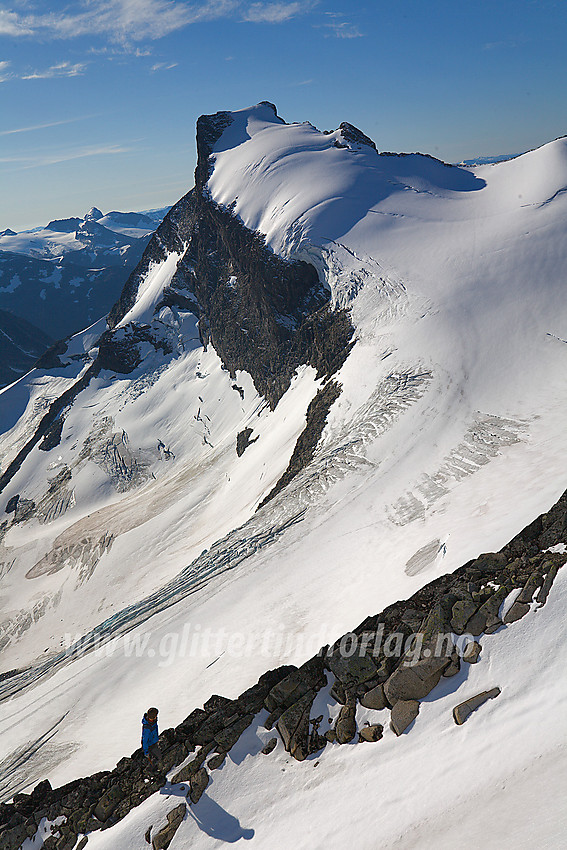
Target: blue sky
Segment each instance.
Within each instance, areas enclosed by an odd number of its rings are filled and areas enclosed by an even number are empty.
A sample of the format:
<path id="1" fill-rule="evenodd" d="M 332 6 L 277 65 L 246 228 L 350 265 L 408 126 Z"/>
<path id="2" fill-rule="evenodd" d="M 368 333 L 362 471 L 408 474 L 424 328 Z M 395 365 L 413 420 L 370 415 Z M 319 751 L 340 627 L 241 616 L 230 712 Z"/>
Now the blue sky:
<path id="1" fill-rule="evenodd" d="M 22 229 L 45 223 L 51 218 L 81 214 L 94 204 L 104 211 L 152 208 L 175 202 L 192 184 L 195 161 L 194 125 L 199 114 L 244 107 L 262 100 L 272 100 L 285 121 L 310 121 L 321 129 L 333 129 L 346 119 L 372 136 L 380 150 L 427 152 L 449 161 L 523 151 L 567 133 L 567 1 L 563 0 L 382 0 L 344 3 L 309 0 L 251 2 L 245 0 L 77 0 L 73 3 L 0 0 L 0 228 Z"/>

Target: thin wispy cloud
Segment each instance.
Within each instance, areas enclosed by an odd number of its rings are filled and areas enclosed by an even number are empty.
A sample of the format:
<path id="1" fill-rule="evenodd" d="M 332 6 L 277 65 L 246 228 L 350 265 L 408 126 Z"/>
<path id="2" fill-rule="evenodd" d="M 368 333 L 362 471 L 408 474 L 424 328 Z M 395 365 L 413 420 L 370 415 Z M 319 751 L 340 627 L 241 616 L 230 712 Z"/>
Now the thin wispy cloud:
<path id="1" fill-rule="evenodd" d="M 155 40 L 194 23 L 230 17 L 236 17 L 246 21 L 260 23 L 280 23 L 312 10 L 319 0 L 294 0 L 290 2 L 243 2 L 239 0 L 207 0 L 191 4 L 169 0 L 82 0 L 77 11 L 66 10 L 41 14 L 31 13 L 17 13 L 10 10 L 0 10 L 0 35 L 19 37 L 35 36 L 54 39 L 69 39 L 86 35 L 103 35 L 111 42 L 130 43 L 146 39 Z"/>
<path id="2" fill-rule="evenodd" d="M 154 64 L 151 68 L 151 72 L 155 72 L 165 70 L 169 70 L 174 68 L 178 66 L 178 63 L 173 63 L 159 62 Z"/>
<path id="3" fill-rule="evenodd" d="M 0 136 L 4 136 L 30 132 L 68 124 L 87 119 L 97 117 L 96 115 L 90 115 L 86 116 L 81 116 L 73 118 L 56 121 L 28 126 L 9 129 L 0 131 Z"/>
<path id="4" fill-rule="evenodd" d="M 342 39 L 350 39 L 359 38 L 365 36 L 360 31 L 357 26 L 349 22 L 344 21 L 342 22 L 332 22 L 322 25 L 330 31 L 325 34 L 328 36 L 333 36 Z"/>
<path id="5" fill-rule="evenodd" d="M 14 75 L 9 70 L 11 63 L 5 59 L 0 62 L 0 83 L 4 82 L 10 79 Z"/>
<path id="6" fill-rule="evenodd" d="M 244 21 L 257 23 L 271 23 L 273 24 L 282 23 L 310 11 L 316 5 L 316 2 L 278 2 L 274 3 L 266 2 L 255 2 L 242 12 L 242 18 Z"/>
<path id="7" fill-rule="evenodd" d="M 334 37 L 342 39 L 351 39 L 364 37 L 364 34 L 360 31 L 356 25 L 348 21 L 344 20 L 344 16 L 340 13 L 329 12 L 325 13 L 328 19 L 325 23 L 316 26 L 322 28 L 326 37 Z"/>
<path id="8" fill-rule="evenodd" d="M 33 34 L 33 29 L 25 23 L 26 16 L 22 16 L 10 10 L 0 9 L 0 35 L 13 36 L 21 36 Z"/>
<path id="9" fill-rule="evenodd" d="M 54 153 L 45 153 L 31 154 L 23 156 L 0 157 L 0 163 L 11 163 L 18 164 L 17 170 L 46 166 L 88 157 L 99 156 L 109 156 L 131 152 L 134 149 L 130 146 L 116 144 L 106 144 L 108 145 L 88 146 L 80 147 Z"/>
<path id="10" fill-rule="evenodd" d="M 29 13 L 18 14 L 11 11 L 0 11 L 0 34 L 24 37 L 34 35 L 42 37 L 67 39 L 90 34 L 107 35 L 111 41 L 120 41 L 124 39 L 137 40 L 144 38 L 157 39 L 191 22 L 196 13 L 189 7 L 171 0 L 89 0 L 84 0 L 79 6 L 79 11 L 70 12 L 66 10 L 41 14 Z M 219 5 L 215 2 L 206 5 Z"/>
<path id="11" fill-rule="evenodd" d="M 35 71 L 31 73 L 22 75 L 21 79 L 25 80 L 40 79 L 47 79 L 57 77 L 73 77 L 82 75 L 87 67 L 85 63 L 71 63 L 65 60 L 42 71 Z"/>
<path id="12" fill-rule="evenodd" d="M 514 40 L 499 40 L 501 41 L 488 42 L 484 43 L 482 47 L 482 51 L 490 51 L 503 49 L 508 48 L 514 48 L 519 46 L 518 42 Z"/>

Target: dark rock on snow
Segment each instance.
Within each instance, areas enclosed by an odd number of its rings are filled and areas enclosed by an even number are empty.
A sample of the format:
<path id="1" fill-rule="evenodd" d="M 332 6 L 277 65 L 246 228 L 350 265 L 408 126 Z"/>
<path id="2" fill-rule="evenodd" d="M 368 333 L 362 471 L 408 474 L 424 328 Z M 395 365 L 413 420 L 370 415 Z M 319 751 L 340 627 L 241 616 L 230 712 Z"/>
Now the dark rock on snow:
<path id="1" fill-rule="evenodd" d="M 390 726 L 392 730 L 398 736 L 402 734 L 415 719 L 419 713 L 419 702 L 416 700 L 398 700 L 392 708 Z"/>
<path id="2" fill-rule="evenodd" d="M 453 717 L 457 725 L 462 725 L 475 710 L 489 700 L 496 697 L 501 693 L 500 688 L 496 687 L 490 690 L 480 693 L 468 699 L 453 708 Z"/>
<path id="3" fill-rule="evenodd" d="M 369 724 L 361 729 L 358 740 L 360 742 L 364 741 L 369 742 L 378 742 L 383 736 L 383 726 L 380 724 L 371 725 Z"/>
<path id="4" fill-rule="evenodd" d="M 355 717 L 356 711 L 356 704 L 347 704 L 342 707 L 340 711 L 334 728 L 336 741 L 340 744 L 346 744 L 354 739 L 357 730 Z"/>
<path id="5" fill-rule="evenodd" d="M 262 754 L 268 755 L 274 750 L 277 745 L 277 738 L 273 736 L 268 742 L 261 750 Z"/>
<path id="6" fill-rule="evenodd" d="M 152 841 L 152 846 L 153 850 L 167 850 L 173 838 L 185 816 L 186 812 L 186 803 L 181 803 L 167 813 L 167 825 L 157 832 Z"/>
<path id="7" fill-rule="evenodd" d="M 239 457 L 243 454 L 247 447 L 258 440 L 258 435 L 255 439 L 250 439 L 253 432 L 252 428 L 248 427 L 238 433 L 237 436 L 236 452 Z"/>

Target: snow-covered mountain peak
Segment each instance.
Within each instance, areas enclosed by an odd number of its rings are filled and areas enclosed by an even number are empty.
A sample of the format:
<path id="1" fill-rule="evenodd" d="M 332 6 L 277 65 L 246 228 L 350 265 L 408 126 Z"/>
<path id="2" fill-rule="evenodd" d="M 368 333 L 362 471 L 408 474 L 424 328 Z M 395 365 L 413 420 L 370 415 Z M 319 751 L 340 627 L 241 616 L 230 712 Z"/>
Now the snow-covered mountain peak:
<path id="1" fill-rule="evenodd" d="M 284 125 L 285 121 L 277 115 L 277 108 L 269 102 L 263 102 L 254 106 L 235 111 L 217 113 L 227 124 L 220 137 L 213 145 L 212 152 L 216 153 L 236 147 L 274 125 L 279 126 Z M 216 116 L 202 116 L 200 126 L 201 132 L 206 119 L 213 123 Z"/>
<path id="2" fill-rule="evenodd" d="M 92 220 L 97 221 L 102 218 L 104 214 L 103 214 L 101 210 L 94 206 L 89 209 L 89 211 L 85 214 L 84 219 L 85 221 Z"/>
<path id="3" fill-rule="evenodd" d="M 508 207 L 525 207 L 531 204 L 545 204 L 567 191 L 567 137 L 561 137 L 542 146 L 509 160 L 494 164 L 475 167 L 475 173 L 486 180 L 494 191 L 494 195 L 498 194 L 498 205 L 505 203 Z"/>
<path id="4" fill-rule="evenodd" d="M 269 107 L 259 106 L 236 113 L 222 113 L 224 126 L 219 125 L 219 117 L 213 116 L 218 137 L 210 144 L 206 188 L 215 202 L 234 211 L 247 227 L 262 232 L 274 251 L 285 257 L 297 255 L 311 242 L 319 243 L 336 239 L 345 233 L 345 225 L 354 225 L 370 211 L 379 212 L 379 205 L 392 196 L 408 192 L 435 196 L 480 190 L 486 183 L 470 169 L 448 165 L 428 155 L 416 154 L 377 154 L 376 146 L 364 133 L 345 121 L 334 132 L 321 132 L 310 123 L 286 124 Z"/>
<path id="5" fill-rule="evenodd" d="M 315 760 L 294 764 L 279 744 L 271 757 L 260 752 L 273 730 L 245 733 L 213 774 L 213 782 L 175 838 L 175 846 L 208 847 L 228 818 L 256 828 L 250 842 L 258 847 L 397 847 L 400 830 L 418 847 L 475 846 L 473 821 L 490 806 L 516 830 L 489 848 L 516 842 L 518 809 L 504 788 L 512 771 L 526 800 L 546 770 L 556 783 L 561 729 L 565 575 L 551 589 L 546 552 L 565 552 L 564 510 L 556 523 L 549 508 L 565 488 L 565 366 L 567 330 L 564 146 L 561 140 L 509 163 L 471 168 L 450 166 L 424 154 L 379 154 L 364 133 L 344 123 L 330 134 L 307 124 L 285 124 L 267 102 L 251 109 L 203 116 L 198 120 L 196 185 L 166 214 L 108 317 L 51 349 L 35 370 L 2 391 L 0 569 L 6 614 L 0 625 L 0 720 L 6 727 L 0 789 L 6 797 L 48 776 L 53 785 L 118 765 L 116 785 L 135 803 L 122 756 L 138 745 L 137 714 L 155 701 L 167 726 L 178 726 L 190 709 L 242 693 L 269 667 L 304 660 L 370 615 L 387 608 L 402 637 L 442 612 L 429 608 L 448 575 L 469 561 L 464 596 L 443 596 L 450 621 L 490 609 L 497 632 L 477 648 L 473 666 L 437 683 L 440 700 L 424 699 L 410 734 L 347 748 L 329 740 Z M 122 807 L 87 841 L 96 848 L 145 848 L 144 835 L 181 791 L 177 780 L 126 816 Z M 375 717 L 356 705 L 363 692 L 330 691 L 330 680 L 322 697 L 293 716 L 307 731 L 342 714 L 341 698 L 356 730 Z M 527 596 L 512 603 L 525 619 L 515 632 L 498 619 L 509 595 L 485 564 L 505 544 L 495 561 Z M 450 709 L 471 695 L 497 688 L 503 695 L 463 731 L 453 723 Z M 78 227 L 84 233 L 133 227 L 140 222 L 113 212 Z M 44 245 L 78 246 L 73 232 L 26 235 Z M 544 574 L 550 601 L 543 610 L 529 605 Z M 418 769 L 431 777 L 407 803 L 408 780 Z M 379 788 L 380 823 L 369 813 L 368 788 Z M 554 845 L 547 805 L 540 829 L 550 847 Z M 197 646 L 184 638 L 188 627 L 212 638 Z M 213 770 L 203 737 L 198 772 Z M 351 800 L 328 821 L 328 799 Z M 99 795 L 92 803 L 105 818 L 111 797 Z M 527 523 L 527 549 L 511 540 Z M 385 659 L 376 688 L 394 675 Z M 425 823 L 433 842 L 421 842 Z"/>

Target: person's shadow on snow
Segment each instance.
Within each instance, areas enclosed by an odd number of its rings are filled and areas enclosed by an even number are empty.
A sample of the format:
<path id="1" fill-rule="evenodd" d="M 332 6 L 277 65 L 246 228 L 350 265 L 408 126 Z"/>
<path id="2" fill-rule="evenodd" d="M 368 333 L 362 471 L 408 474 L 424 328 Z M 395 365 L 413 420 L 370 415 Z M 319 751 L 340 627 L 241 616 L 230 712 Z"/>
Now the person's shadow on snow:
<path id="1" fill-rule="evenodd" d="M 188 813 L 195 821 L 201 830 L 210 836 L 229 843 L 233 843 L 241 839 L 250 840 L 256 832 L 252 829 L 246 829 L 242 827 L 238 819 L 230 814 L 204 793 L 198 803 L 190 807 Z"/>

